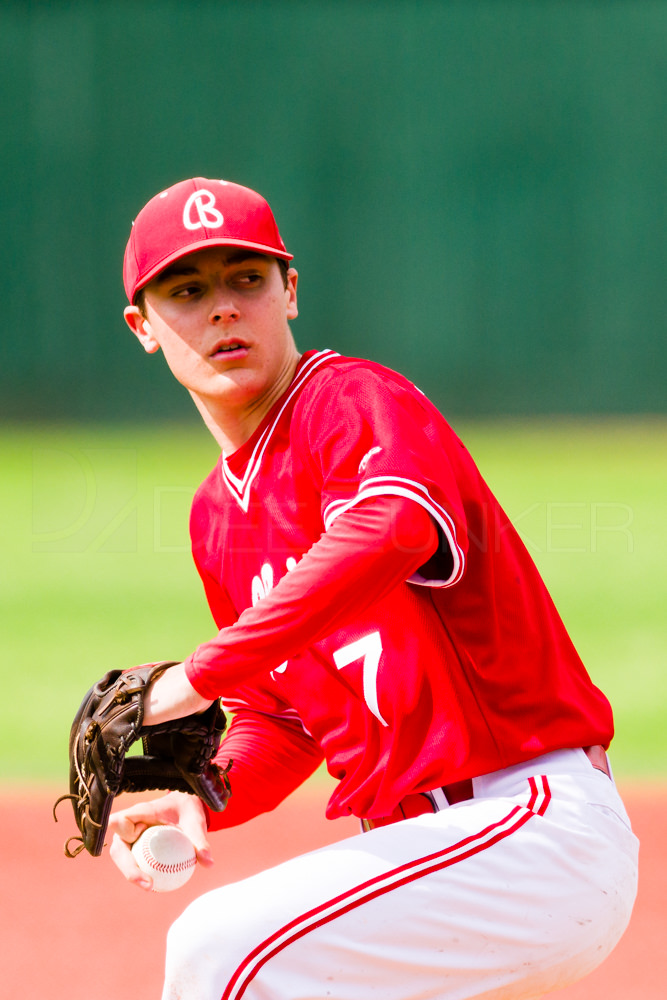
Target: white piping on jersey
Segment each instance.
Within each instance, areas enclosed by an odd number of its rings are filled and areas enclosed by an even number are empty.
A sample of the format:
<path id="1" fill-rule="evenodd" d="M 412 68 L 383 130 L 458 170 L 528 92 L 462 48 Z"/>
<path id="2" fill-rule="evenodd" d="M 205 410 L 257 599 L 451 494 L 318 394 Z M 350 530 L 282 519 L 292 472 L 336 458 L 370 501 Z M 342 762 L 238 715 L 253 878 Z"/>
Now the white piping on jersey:
<path id="1" fill-rule="evenodd" d="M 302 721 L 300 714 L 294 709 L 290 708 L 275 712 L 265 711 L 255 708 L 247 702 L 239 698 L 222 698 L 223 707 L 231 713 L 237 713 L 240 711 L 246 711 L 273 719 L 285 721 L 285 720 L 297 722 L 311 739 L 315 739 Z"/>
<path id="2" fill-rule="evenodd" d="M 418 576 L 412 577 L 409 582 L 417 585 L 443 587 L 451 586 L 461 578 L 465 565 L 465 556 L 456 539 L 456 531 L 454 523 L 447 511 L 432 498 L 425 486 L 418 482 L 400 477 L 384 476 L 370 478 L 362 483 L 358 492 L 353 498 L 346 500 L 341 499 L 332 501 L 324 510 L 324 523 L 326 531 L 338 516 L 369 497 L 390 495 L 401 496 L 415 500 L 436 520 L 448 541 L 453 561 L 452 572 L 447 580 L 426 580 Z"/>
<path id="3" fill-rule="evenodd" d="M 271 425 L 266 428 L 257 441 L 242 478 L 235 476 L 229 468 L 227 457 L 223 451 L 221 466 L 223 479 L 229 490 L 245 513 L 248 509 L 251 484 L 259 472 L 262 459 L 274 430 L 295 394 L 301 390 L 304 382 L 312 375 L 314 371 L 331 358 L 340 356 L 337 352 L 328 349 L 315 353 L 305 364 L 291 385 L 280 409 Z"/>
<path id="4" fill-rule="evenodd" d="M 254 707 L 242 698 L 236 698 L 232 697 L 228 698 L 222 697 L 223 707 L 231 712 L 237 712 L 241 710 L 250 711 L 254 713 L 277 719 L 291 719 L 299 721 L 301 724 L 302 721 L 298 713 L 295 709 L 289 708 L 279 711 L 265 711 Z"/>
<path id="5" fill-rule="evenodd" d="M 449 846 L 427 856 L 415 858 L 400 866 L 381 873 L 296 917 L 257 945 L 240 963 L 225 988 L 221 1000 L 241 1000 L 266 963 L 290 945 L 304 937 L 310 932 L 391 891 L 462 862 L 490 848 L 514 834 L 535 817 L 544 815 L 551 801 L 551 791 L 546 775 L 528 777 L 530 796 L 527 805 L 515 805 L 499 820 Z"/>

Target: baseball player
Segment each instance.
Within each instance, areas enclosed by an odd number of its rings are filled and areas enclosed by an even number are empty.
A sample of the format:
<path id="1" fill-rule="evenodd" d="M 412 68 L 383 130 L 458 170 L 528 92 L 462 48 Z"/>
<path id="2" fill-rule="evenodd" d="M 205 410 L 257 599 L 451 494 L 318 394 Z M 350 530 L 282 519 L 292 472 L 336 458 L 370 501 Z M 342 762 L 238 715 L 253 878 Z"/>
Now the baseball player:
<path id="1" fill-rule="evenodd" d="M 232 794 L 225 812 L 212 812 L 195 796 L 176 791 L 111 815 L 112 858 L 130 882 L 149 888 L 129 849 L 146 825 L 174 822 L 190 834 L 203 864 L 210 862 L 209 832 L 242 823 L 273 808 L 325 762 L 336 783 L 326 816 L 358 816 L 360 834 L 202 896 L 186 909 L 168 934 L 164 998 L 196 1000 L 392 1000 L 488 998 L 527 1000 L 572 983 L 598 965 L 616 944 L 628 923 L 636 891 L 637 844 L 611 774 L 606 751 L 614 733 L 610 704 L 589 678 L 531 558 L 458 437 L 432 403 L 404 377 L 372 361 L 341 356 L 332 350 L 298 351 L 289 324 L 297 315 L 297 275 L 266 200 L 252 190 L 226 181 L 194 178 L 176 184 L 150 200 L 135 220 L 125 255 L 126 321 L 147 352 L 162 351 L 174 375 L 188 390 L 222 454 L 195 495 L 191 515 L 192 550 L 218 632 L 153 682 L 148 691 L 145 723 L 152 725 L 205 709 L 218 698 L 234 715 L 216 759 L 228 771 Z M 406 349 L 417 349 L 417 331 L 405 330 Z M 401 268 L 393 253 L 385 266 Z"/>

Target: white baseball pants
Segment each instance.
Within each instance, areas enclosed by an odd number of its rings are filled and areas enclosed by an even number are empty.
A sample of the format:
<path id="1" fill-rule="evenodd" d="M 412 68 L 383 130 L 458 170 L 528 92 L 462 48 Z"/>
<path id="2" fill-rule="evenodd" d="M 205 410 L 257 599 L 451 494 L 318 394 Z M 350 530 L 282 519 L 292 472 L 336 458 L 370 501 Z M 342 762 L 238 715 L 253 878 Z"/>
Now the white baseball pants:
<path id="1" fill-rule="evenodd" d="M 551 753 L 530 762 L 473 780 L 474 798 L 438 811 L 379 828 L 294 859 L 242 881 L 205 894 L 189 906 L 169 931 L 163 1000 L 485 1000 L 530 1000 L 576 981 L 597 966 L 613 948 L 627 926 L 636 894 L 638 845 L 613 781 L 592 766 L 582 749 Z"/>

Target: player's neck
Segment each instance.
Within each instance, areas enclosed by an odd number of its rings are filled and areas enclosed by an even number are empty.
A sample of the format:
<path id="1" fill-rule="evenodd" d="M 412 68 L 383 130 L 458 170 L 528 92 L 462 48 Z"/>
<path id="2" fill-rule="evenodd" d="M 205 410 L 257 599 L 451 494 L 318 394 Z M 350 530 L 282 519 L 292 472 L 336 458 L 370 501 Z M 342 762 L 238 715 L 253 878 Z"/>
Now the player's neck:
<path id="1" fill-rule="evenodd" d="M 301 355 L 296 354 L 289 366 L 285 368 L 280 377 L 262 396 L 252 400 L 244 406 L 236 408 L 218 404 L 216 400 L 190 393 L 205 424 L 225 455 L 231 455 L 250 439 L 274 404 L 284 393 L 291 383 Z"/>

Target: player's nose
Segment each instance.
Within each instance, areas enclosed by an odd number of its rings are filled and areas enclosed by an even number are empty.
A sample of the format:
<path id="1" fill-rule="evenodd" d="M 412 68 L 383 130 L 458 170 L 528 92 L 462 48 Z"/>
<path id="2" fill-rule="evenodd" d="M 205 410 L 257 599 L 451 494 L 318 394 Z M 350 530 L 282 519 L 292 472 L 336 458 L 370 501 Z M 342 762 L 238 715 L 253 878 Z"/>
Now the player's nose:
<path id="1" fill-rule="evenodd" d="M 209 322 L 215 325 L 223 323 L 232 322 L 239 318 L 239 311 L 233 304 L 219 305 L 214 306 L 209 314 Z"/>
<path id="2" fill-rule="evenodd" d="M 209 322 L 215 325 L 222 323 L 232 322 L 240 317 L 238 306 L 230 290 L 223 287 L 218 287 L 214 292 L 211 305 L 209 312 Z"/>

